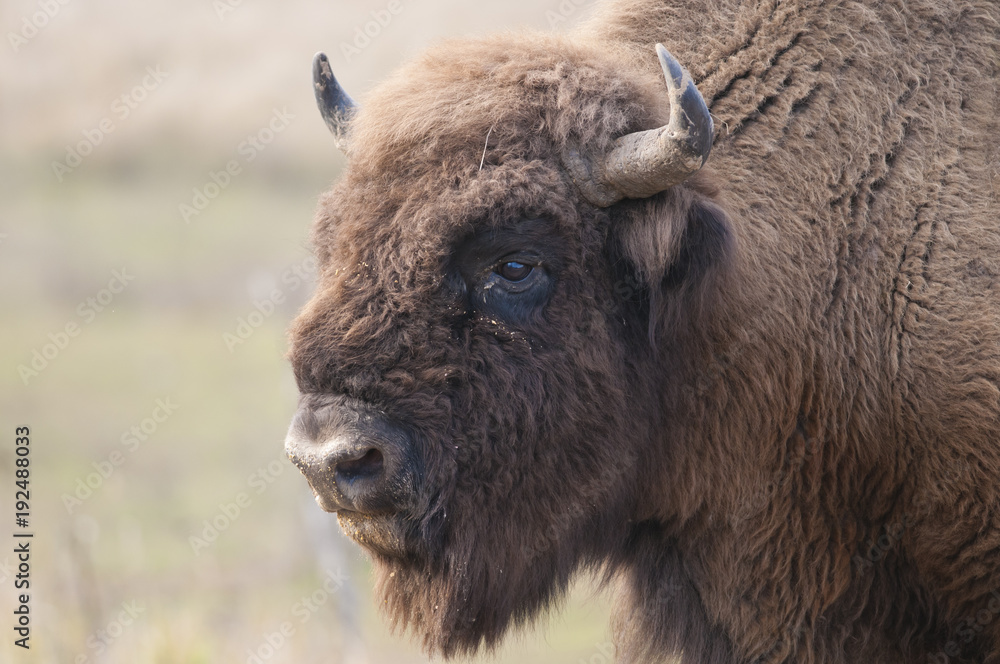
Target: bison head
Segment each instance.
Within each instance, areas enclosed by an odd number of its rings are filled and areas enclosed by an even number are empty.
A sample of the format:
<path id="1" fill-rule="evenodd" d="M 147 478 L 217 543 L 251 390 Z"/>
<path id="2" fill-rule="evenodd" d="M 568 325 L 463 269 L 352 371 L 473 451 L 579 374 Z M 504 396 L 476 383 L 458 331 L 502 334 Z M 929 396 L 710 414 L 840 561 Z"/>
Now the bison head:
<path id="1" fill-rule="evenodd" d="M 711 118 L 689 74 L 659 45 L 664 78 L 625 68 L 613 55 L 555 38 L 505 36 L 501 39 L 445 43 L 402 70 L 372 93 L 360 111 L 336 83 L 322 54 L 314 63 L 319 107 L 349 158 L 348 171 L 320 203 L 313 238 L 320 265 L 320 287 L 291 328 L 291 358 L 302 398 L 286 442 L 288 454 L 306 476 L 322 508 L 337 513 L 342 528 L 371 554 L 386 613 L 394 623 L 422 635 L 426 649 L 448 656 L 495 644 L 509 626 L 523 623 L 562 594 L 576 569 L 601 567 L 627 547 L 636 524 L 671 518 L 663 499 L 670 461 L 669 416 L 664 404 L 684 338 L 700 334 L 731 251 L 731 230 L 708 174 L 698 173 L 712 142 Z"/>

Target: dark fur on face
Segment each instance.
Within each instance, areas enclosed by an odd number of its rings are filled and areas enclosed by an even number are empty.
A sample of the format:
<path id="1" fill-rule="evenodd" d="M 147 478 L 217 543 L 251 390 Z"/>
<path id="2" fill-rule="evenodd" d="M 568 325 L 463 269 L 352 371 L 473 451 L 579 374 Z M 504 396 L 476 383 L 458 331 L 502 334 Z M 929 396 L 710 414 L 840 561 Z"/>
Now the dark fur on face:
<path id="1" fill-rule="evenodd" d="M 759 3 L 623 1 L 610 4 L 573 38 L 517 35 L 441 44 L 377 87 L 352 125 L 349 170 L 321 202 L 313 237 L 321 268 L 319 290 L 291 328 L 291 360 L 303 395 L 361 401 L 407 432 L 418 460 L 414 495 L 404 511 L 385 517 L 340 516 L 343 527 L 372 555 L 386 614 L 395 625 L 420 635 L 428 651 L 452 656 L 487 647 L 561 598 L 574 572 L 594 569 L 619 585 L 617 641 L 624 662 L 655 662 L 683 650 L 685 662 L 922 662 L 954 641 L 964 618 L 987 608 L 1000 579 L 1000 264 L 995 166 L 998 48 L 996 5 L 972 2 L 953 12 L 931 3 Z M 569 145 L 602 155 L 617 136 L 665 123 L 664 90 L 651 45 L 663 40 L 699 82 L 720 131 L 709 166 L 683 183 L 650 198 L 596 208 L 581 197 L 561 161 Z M 967 640 L 950 662 L 1000 662 L 1000 613 Z"/>

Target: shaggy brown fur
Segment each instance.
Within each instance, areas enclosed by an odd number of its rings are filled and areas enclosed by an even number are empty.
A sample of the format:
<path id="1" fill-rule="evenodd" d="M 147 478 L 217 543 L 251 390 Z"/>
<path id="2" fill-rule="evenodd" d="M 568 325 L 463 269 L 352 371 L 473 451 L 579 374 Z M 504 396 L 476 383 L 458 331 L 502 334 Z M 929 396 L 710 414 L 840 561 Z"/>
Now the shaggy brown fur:
<path id="1" fill-rule="evenodd" d="M 420 634 L 428 650 L 452 656 L 495 644 L 510 626 L 524 623 L 561 596 L 575 571 L 598 568 L 618 584 L 617 653 L 622 662 L 659 662 L 682 652 L 685 664 L 1000 662 L 1000 124 L 1000 8 L 991 0 L 842 1 L 618 0 L 571 36 L 516 34 L 439 45 L 368 95 L 354 124 L 349 169 L 321 204 L 313 238 L 323 268 L 320 289 L 293 326 L 291 359 L 303 394 L 347 394 L 376 405 L 413 432 L 422 466 L 417 507 L 384 526 L 392 537 L 367 539 L 389 619 Z M 598 209 L 582 201 L 559 158 L 569 144 L 600 154 L 616 136 L 665 122 L 664 87 L 652 47 L 659 40 L 690 70 L 716 119 L 716 143 L 704 172 L 662 194 Z M 510 318 L 496 313 L 464 267 L 491 241 L 534 252 L 552 281 L 544 305 Z"/>

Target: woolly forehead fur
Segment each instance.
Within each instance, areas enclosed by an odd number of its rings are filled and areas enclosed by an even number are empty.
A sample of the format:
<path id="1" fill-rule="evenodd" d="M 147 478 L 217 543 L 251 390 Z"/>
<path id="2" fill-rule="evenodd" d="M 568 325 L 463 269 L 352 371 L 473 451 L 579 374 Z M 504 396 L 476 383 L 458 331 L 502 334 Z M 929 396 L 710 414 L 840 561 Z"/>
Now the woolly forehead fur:
<path id="1" fill-rule="evenodd" d="M 622 73 L 622 65 L 596 49 L 561 37 L 536 34 L 510 33 L 477 40 L 443 42 L 399 70 L 364 100 L 364 110 L 352 128 L 357 153 L 351 153 L 351 169 L 380 171 L 391 163 L 395 170 L 426 167 L 439 173 L 453 168 L 464 173 L 469 165 L 477 169 L 490 128 L 494 164 L 509 160 L 547 158 L 557 153 L 553 149 L 573 140 L 596 152 L 603 151 L 614 138 L 643 124 L 654 126 L 667 116 L 656 112 L 663 104 L 663 81 Z M 648 57 L 655 62 L 655 54 L 651 49 Z"/>
<path id="2" fill-rule="evenodd" d="M 630 131 L 657 126 L 665 120 L 667 109 L 662 78 L 622 75 L 622 67 L 605 54 L 556 36 L 514 33 L 471 41 L 450 41 L 439 45 L 402 68 L 363 99 L 363 109 L 352 126 L 352 138 L 348 172 L 339 190 L 347 195 L 356 187 L 365 187 L 375 178 L 383 195 L 395 203 L 420 191 L 425 201 L 439 190 L 466 188 L 473 179 L 503 178 L 509 172 L 523 172 L 525 167 L 550 171 L 548 178 L 566 179 L 559 157 L 568 145 L 581 146 L 589 153 L 601 155 L 614 138 Z M 493 174 L 494 166 L 506 167 Z"/>

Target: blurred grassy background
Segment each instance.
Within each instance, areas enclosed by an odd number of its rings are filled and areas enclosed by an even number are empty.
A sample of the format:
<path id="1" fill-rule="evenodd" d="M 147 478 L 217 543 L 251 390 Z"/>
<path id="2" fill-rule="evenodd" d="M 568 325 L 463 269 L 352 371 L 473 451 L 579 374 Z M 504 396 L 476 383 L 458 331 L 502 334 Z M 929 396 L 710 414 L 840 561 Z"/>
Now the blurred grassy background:
<path id="1" fill-rule="evenodd" d="M 334 521 L 313 505 L 305 481 L 283 461 L 282 442 L 297 396 L 286 360 L 284 329 L 313 288 L 287 276 L 308 265 L 307 237 L 316 199 L 344 165 L 315 108 L 310 81 L 311 56 L 326 49 L 341 81 L 357 98 L 396 65 L 436 39 L 521 26 L 547 29 L 558 17 L 561 29 L 585 15 L 589 1 L 400 0 L 402 9 L 349 59 L 343 50 L 389 2 L 264 3 L 245 0 L 111 1 L 7 0 L 0 7 L 0 233 L 0 290 L 6 302 L 0 392 L 3 406 L 0 454 L 0 518 L 13 520 L 14 426 L 29 425 L 32 431 L 32 650 L 13 647 L 12 522 L 0 558 L 0 662 L 245 663 L 254 651 L 262 662 L 418 662 L 426 660 L 408 640 L 388 635 L 374 608 L 366 563 L 355 546 L 343 542 Z M 508 643 L 490 662 L 605 662 L 608 603 L 583 580 L 563 612 Z M 232 159 L 241 171 L 187 224 L 180 210 Z M 245 341 L 230 350 L 224 339 L 277 287 L 284 298 Z M 250 162 L 240 145 L 267 125 L 276 108 L 294 117 Z M 103 123 L 112 127 L 73 169 L 53 168 L 84 140 L 93 144 Z M 197 554 L 189 538 L 203 536 L 208 519 L 226 527 Z M 330 596 L 321 589 L 327 571 L 340 573 L 346 584 Z M 240 515 L 230 520 L 219 510 L 247 494 Z M 116 271 L 132 278 L 119 294 L 107 290 Z M 137 90 L 150 68 L 165 77 L 151 89 Z M 158 423 L 151 420 L 159 399 L 174 411 Z M 36 351 L 51 357 L 27 375 Z M 79 326 L 75 337 L 60 337 L 68 322 Z M 275 638 L 286 621 L 295 633 Z"/>

